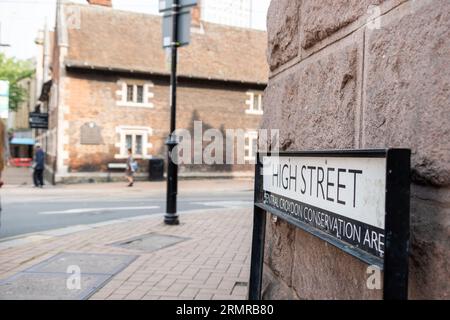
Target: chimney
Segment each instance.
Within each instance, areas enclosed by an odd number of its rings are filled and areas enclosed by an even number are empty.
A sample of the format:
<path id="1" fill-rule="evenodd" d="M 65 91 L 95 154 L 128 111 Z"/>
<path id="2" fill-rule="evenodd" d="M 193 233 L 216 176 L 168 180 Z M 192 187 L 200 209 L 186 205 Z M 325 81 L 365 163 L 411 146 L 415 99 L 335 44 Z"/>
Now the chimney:
<path id="1" fill-rule="evenodd" d="M 201 0 L 198 0 L 198 2 L 196 6 L 192 7 L 191 12 L 192 18 L 192 22 L 191 22 L 193 27 L 200 27 L 201 25 Z"/>
<path id="2" fill-rule="evenodd" d="M 108 7 L 112 7 L 112 1 L 110 0 L 87 0 L 89 4 L 94 5 L 96 5 Z"/>

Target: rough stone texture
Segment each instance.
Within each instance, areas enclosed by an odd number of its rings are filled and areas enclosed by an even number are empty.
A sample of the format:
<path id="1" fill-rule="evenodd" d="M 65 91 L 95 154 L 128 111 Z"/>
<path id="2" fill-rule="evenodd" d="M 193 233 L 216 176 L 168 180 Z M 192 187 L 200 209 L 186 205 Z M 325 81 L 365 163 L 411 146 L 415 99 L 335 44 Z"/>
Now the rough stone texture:
<path id="1" fill-rule="evenodd" d="M 279 300 L 293 300 L 298 298 L 293 290 L 287 286 L 284 282 L 279 280 L 275 274 L 268 268 L 264 268 L 263 271 L 262 295 L 262 299 Z"/>
<path id="2" fill-rule="evenodd" d="M 324 47 L 313 52 L 294 65 L 285 64 L 282 72 L 272 76 L 265 92 L 265 113 L 262 128 L 279 128 L 282 150 L 293 150 L 343 148 L 407 147 L 412 149 L 411 222 L 411 248 L 409 286 L 409 298 L 450 299 L 450 181 L 450 109 L 450 2 L 445 0 L 401 1 L 307 1 L 302 1 L 299 35 L 304 50 L 323 40 Z M 318 239 L 298 229 L 292 241 L 293 227 L 279 223 L 270 225 L 267 231 L 263 298 L 336 299 L 380 299 L 382 292 L 366 290 L 366 265 Z M 336 39 L 336 32 L 362 17 L 369 6 L 374 4 L 385 5 L 379 31 L 365 28 Z M 275 247 L 279 256 L 294 254 L 293 260 L 289 258 L 282 267 L 277 259 L 270 256 Z M 269 20 L 283 21 L 273 12 L 269 12 Z M 276 35 L 269 30 L 269 39 L 276 43 Z M 291 270 L 291 276 L 287 278 L 281 270 Z M 358 36 L 358 32 L 365 32 L 365 37 Z M 288 36 L 279 34 L 280 41 Z M 291 0 L 290 5 L 299 3 Z"/>
<path id="3" fill-rule="evenodd" d="M 355 115 L 359 106 L 358 73 L 360 61 L 357 43 L 350 42 L 338 50 L 327 53 L 290 69 L 270 81 L 264 95 L 265 113 L 262 128 L 280 129 L 280 150 L 299 149 L 307 150 L 337 148 L 350 148 L 354 146 L 355 132 Z"/>
<path id="4" fill-rule="evenodd" d="M 297 56 L 299 49 L 299 40 L 298 36 L 299 20 L 300 15 L 299 14 L 300 1 L 284 0 L 275 0 L 271 2 L 269 9 L 267 21 L 268 39 L 268 52 L 267 52 L 270 69 L 273 70 L 288 61 Z"/>
<path id="5" fill-rule="evenodd" d="M 317 238 L 291 226 L 279 218 L 275 223 L 272 216 L 268 215 L 266 234 L 267 239 L 265 245 L 263 285 L 262 293 L 263 299 L 382 299 L 382 290 L 370 290 L 366 289 L 367 273 L 367 265 Z"/>
<path id="6" fill-rule="evenodd" d="M 382 29 L 367 33 L 367 47 L 366 63 L 364 133 L 365 147 L 410 147 L 412 152 L 413 181 L 445 187 L 450 185 L 450 139 L 446 138 L 450 136 L 450 118 L 449 114 L 450 98 L 450 2 L 445 0 L 436 0 L 422 6 L 409 6 L 395 12 L 382 23 Z"/>
<path id="7" fill-rule="evenodd" d="M 449 115 L 450 95 L 450 2 L 444 0 L 412 2 L 395 10 L 382 21 L 382 28 L 367 33 L 367 42 L 364 115 L 363 147 L 407 147 L 412 149 L 412 180 L 411 220 L 410 298 L 443 299 L 450 299 L 450 286 L 448 280 L 450 276 L 450 230 L 450 199 L 448 187 L 450 183 L 450 133 L 450 119 Z"/>
<path id="8" fill-rule="evenodd" d="M 292 271 L 294 251 L 293 244 L 295 235 L 295 231 L 288 223 L 269 214 L 267 216 L 266 234 L 271 236 L 271 241 L 266 241 L 265 244 L 264 261 L 269 265 L 274 276 L 281 280 L 287 287 L 291 287 L 292 277 Z"/>
<path id="9" fill-rule="evenodd" d="M 301 19 L 300 23 L 301 37 L 301 44 L 304 49 L 308 48 L 320 41 L 331 35 L 340 29 L 348 25 L 367 13 L 371 5 L 380 5 L 384 0 L 323 0 L 319 1 L 315 0 L 302 0 L 300 12 Z"/>
<path id="10" fill-rule="evenodd" d="M 412 185 L 411 214 L 411 250 L 410 267 L 409 296 L 413 299 L 450 299 L 450 263 L 450 190 L 446 189 L 431 187 Z"/>
<path id="11" fill-rule="evenodd" d="M 357 84 L 358 58 L 357 45 L 353 44 L 343 47 L 339 50 L 299 66 L 298 93 L 296 100 L 297 105 L 295 134 L 297 138 L 295 142 L 295 148 L 300 150 L 327 149 L 333 148 L 340 149 L 353 147 L 355 131 L 354 123 L 357 110 L 358 92 Z"/>
<path id="12" fill-rule="evenodd" d="M 295 128 L 296 102 L 298 94 L 298 73 L 291 71 L 282 74 L 267 87 L 264 96 L 263 105 L 268 106 L 265 110 L 262 127 L 263 128 L 274 130 L 279 130 L 280 138 L 279 142 L 281 151 L 289 148 L 295 140 L 295 136 L 294 134 Z M 277 108 L 272 106 L 282 106 L 285 108 Z"/>
<path id="13" fill-rule="evenodd" d="M 295 234 L 294 269 L 292 273 L 292 285 L 297 295 L 301 299 L 382 299 L 382 290 L 371 290 L 367 289 L 366 284 L 368 276 L 367 271 L 367 264 L 363 263 L 324 241 L 297 228 Z"/>

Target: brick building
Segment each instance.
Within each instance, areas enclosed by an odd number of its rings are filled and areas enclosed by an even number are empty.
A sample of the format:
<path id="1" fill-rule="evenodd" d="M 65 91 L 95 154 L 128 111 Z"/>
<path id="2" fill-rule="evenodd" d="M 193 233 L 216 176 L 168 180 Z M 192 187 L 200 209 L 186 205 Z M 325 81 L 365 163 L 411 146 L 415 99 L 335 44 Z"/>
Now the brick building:
<path id="1" fill-rule="evenodd" d="M 111 176 L 108 172 L 108 163 L 125 163 L 128 147 L 132 148 L 136 159 L 141 161 L 142 177 L 148 168 L 147 159 L 156 157 L 165 158 L 165 141 L 169 132 L 169 88 L 170 54 L 162 49 L 161 28 L 161 18 L 157 16 L 114 10 L 109 1 L 88 1 L 90 4 L 58 4 L 52 58 L 52 71 L 51 88 L 42 110 L 49 112 L 49 128 L 40 138 L 47 153 L 46 175 L 55 182 L 83 181 L 89 179 L 101 180 Z M 262 112 L 262 93 L 266 85 L 268 70 L 265 56 L 266 32 L 202 22 L 199 18 L 201 14 L 195 12 L 191 34 L 191 45 L 179 49 L 177 128 L 193 129 L 193 120 L 203 120 L 203 128 L 232 129 L 246 129 L 246 159 L 250 159 L 254 150 L 255 130 L 259 128 Z M 211 166 L 192 165 L 179 168 L 181 175 L 201 175 L 228 176 L 252 174 L 250 165 Z"/>

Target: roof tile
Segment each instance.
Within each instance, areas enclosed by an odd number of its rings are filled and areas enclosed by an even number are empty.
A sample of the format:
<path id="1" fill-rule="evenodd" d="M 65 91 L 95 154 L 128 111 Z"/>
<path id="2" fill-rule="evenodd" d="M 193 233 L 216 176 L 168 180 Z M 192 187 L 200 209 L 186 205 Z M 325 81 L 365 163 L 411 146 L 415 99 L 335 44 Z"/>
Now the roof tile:
<path id="1" fill-rule="evenodd" d="M 69 14 L 73 13 L 73 6 L 79 8 L 81 22 L 75 27 L 68 27 L 69 43 L 69 50 L 67 59 L 71 64 L 97 67 L 102 68 L 110 68 L 162 74 L 169 74 L 168 51 L 162 50 L 161 20 L 159 16 L 123 11 L 104 7 L 75 4 L 66 4 L 65 13 Z M 178 69 L 179 75 L 184 76 L 256 83 L 266 83 L 268 76 L 268 67 L 265 54 L 267 38 L 266 32 L 203 22 L 203 30 L 197 29 L 191 32 L 191 44 L 179 49 L 179 60 Z"/>

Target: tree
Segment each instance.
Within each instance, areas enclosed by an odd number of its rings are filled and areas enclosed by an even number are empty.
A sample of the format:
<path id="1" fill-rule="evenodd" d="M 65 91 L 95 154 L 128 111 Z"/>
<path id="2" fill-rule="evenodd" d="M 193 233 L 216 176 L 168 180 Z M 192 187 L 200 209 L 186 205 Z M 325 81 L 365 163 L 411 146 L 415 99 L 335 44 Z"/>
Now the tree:
<path id="1" fill-rule="evenodd" d="M 27 94 L 27 90 L 20 86 L 19 81 L 26 78 L 30 77 L 34 72 L 32 64 L 28 61 L 24 61 L 13 58 L 8 58 L 2 53 L 0 53 L 0 80 L 5 80 L 9 81 L 9 109 L 13 111 L 17 110 L 20 103 L 24 101 Z"/>

